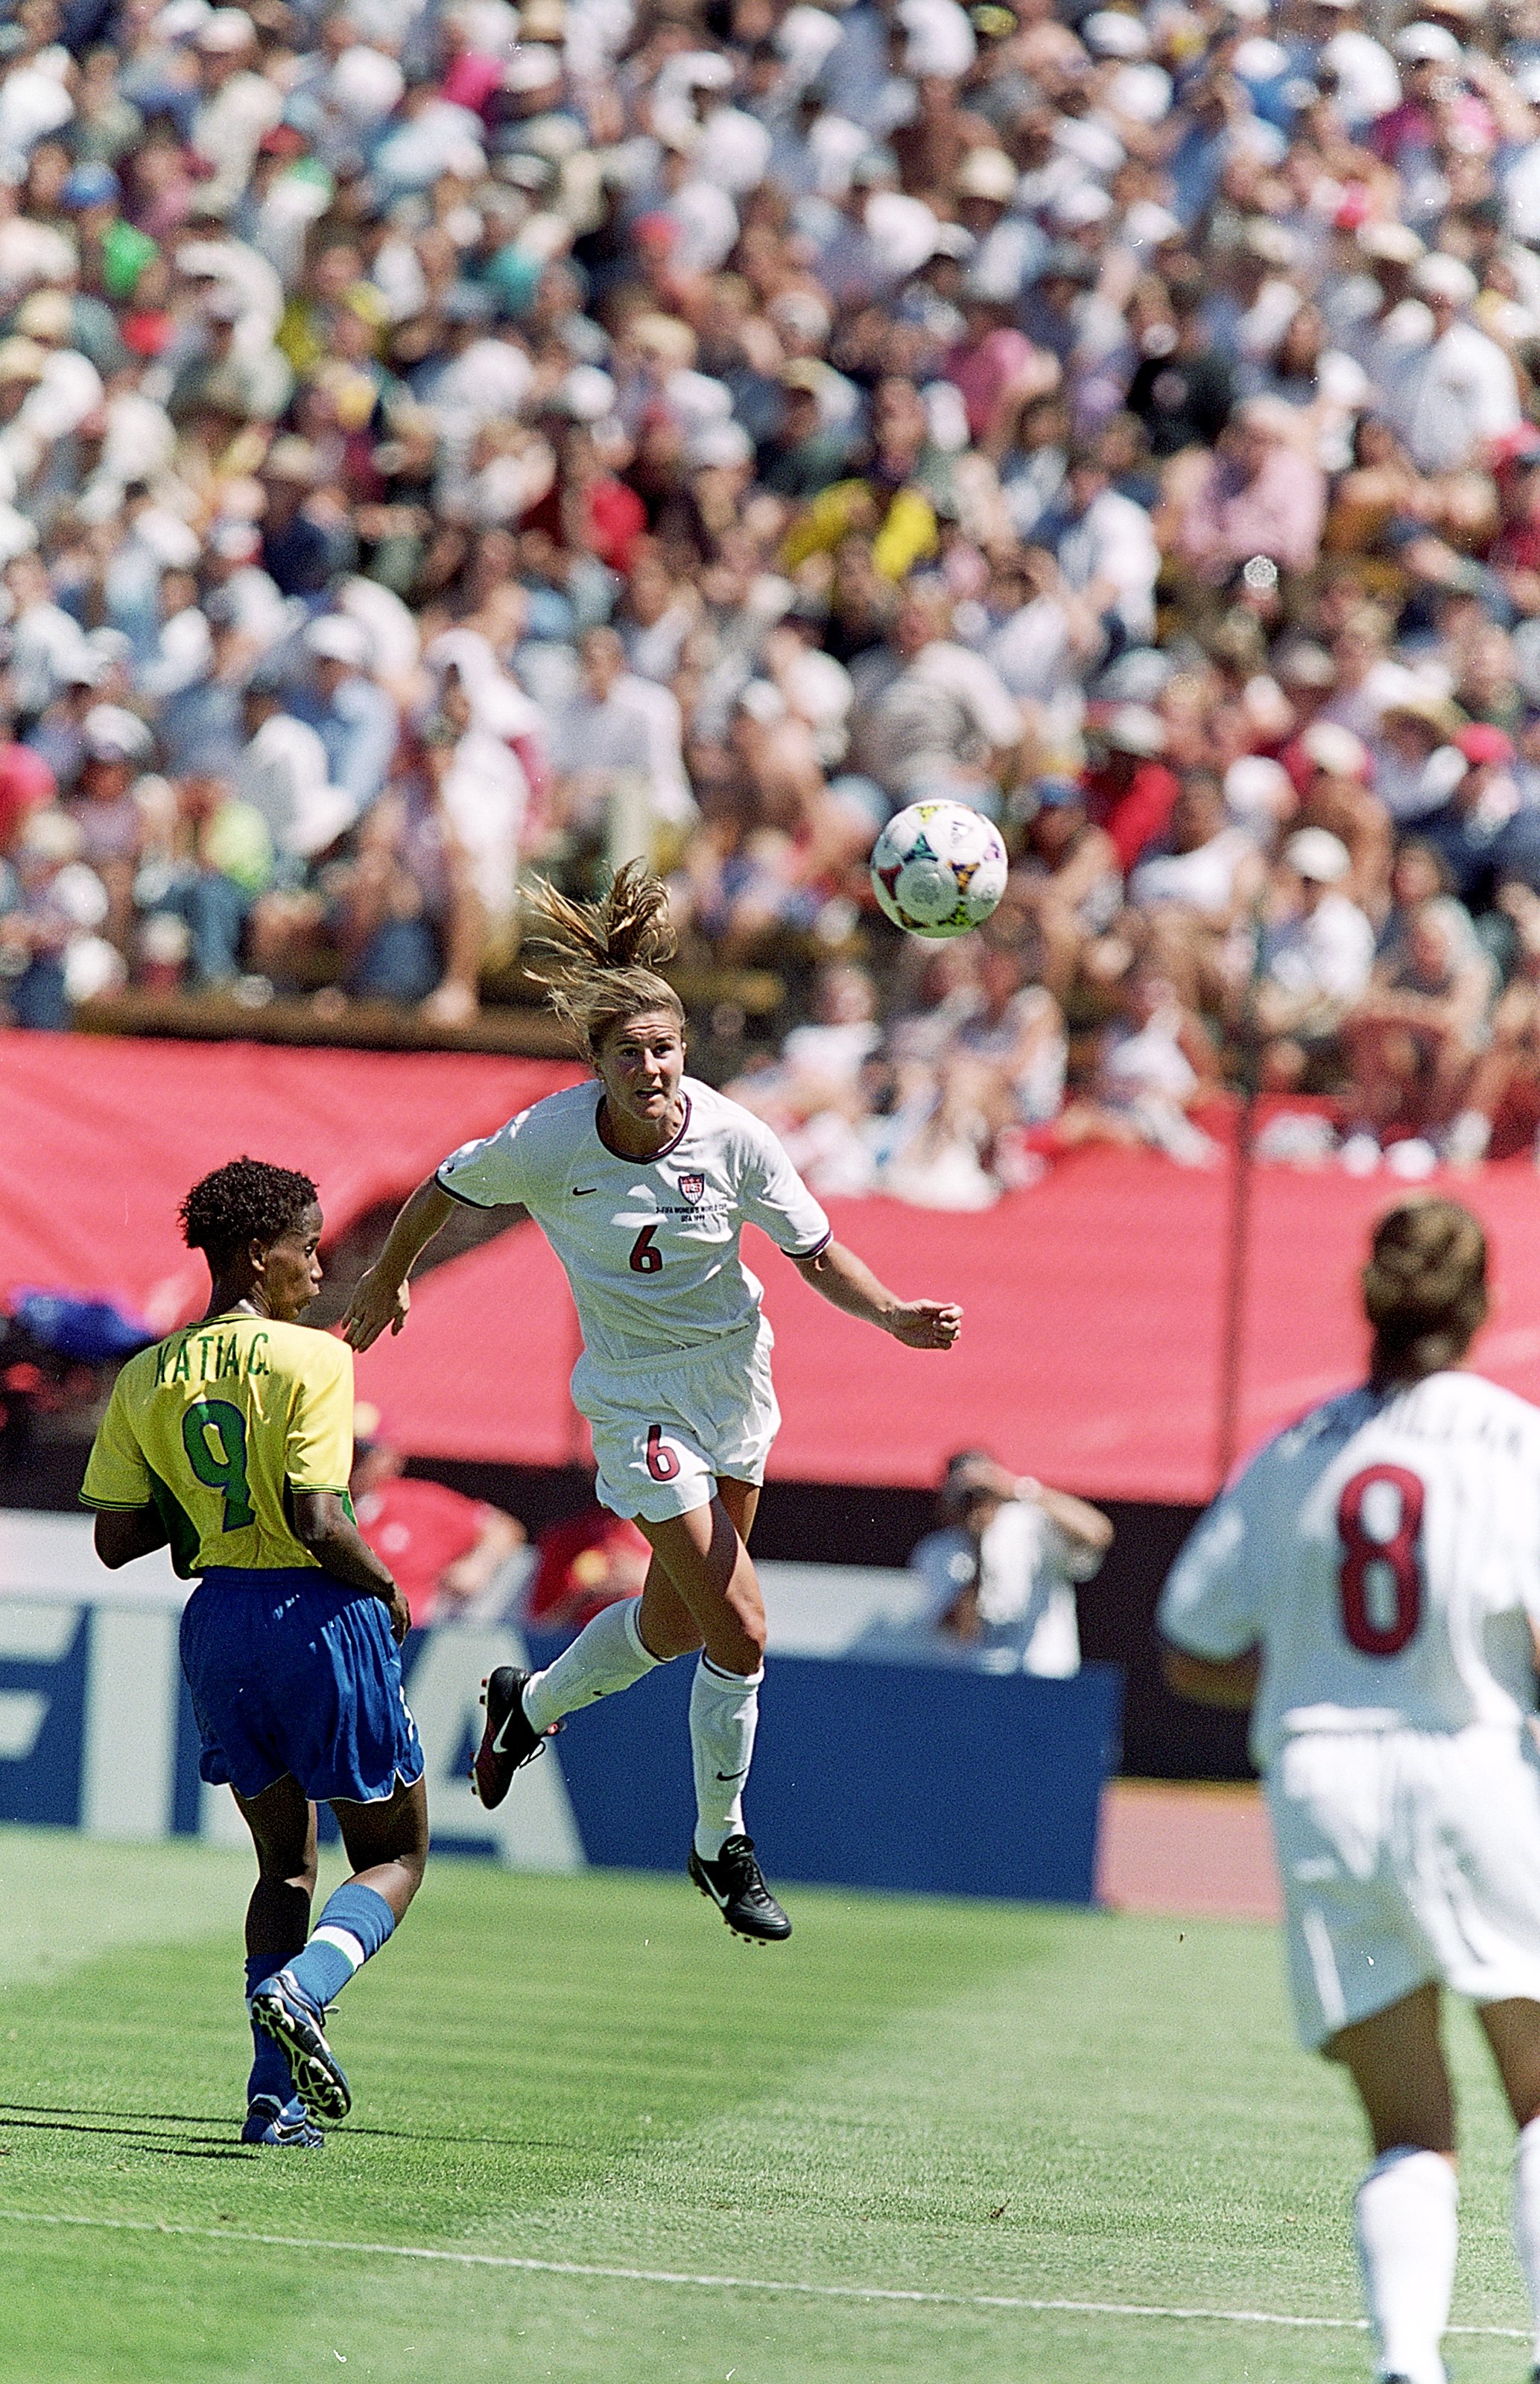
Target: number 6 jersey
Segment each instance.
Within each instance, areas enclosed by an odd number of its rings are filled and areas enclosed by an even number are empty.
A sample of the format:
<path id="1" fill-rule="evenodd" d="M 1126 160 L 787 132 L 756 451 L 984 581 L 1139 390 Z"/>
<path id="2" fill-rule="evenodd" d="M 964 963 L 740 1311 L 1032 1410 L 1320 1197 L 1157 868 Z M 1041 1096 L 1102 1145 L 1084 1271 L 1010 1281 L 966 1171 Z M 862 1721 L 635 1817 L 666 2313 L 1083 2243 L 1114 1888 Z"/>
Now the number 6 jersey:
<path id="1" fill-rule="evenodd" d="M 758 1322 L 762 1287 L 741 1260 L 739 1237 L 745 1221 L 758 1224 L 791 1258 L 811 1258 L 830 1239 L 829 1221 L 801 1182 L 773 1132 L 737 1103 L 688 1076 L 683 1082 L 685 1119 L 677 1136 L 650 1159 L 625 1158 L 609 1149 L 599 1129 L 600 1088 L 591 1080 L 543 1099 L 484 1140 L 468 1143 L 443 1162 L 435 1178 L 444 1191 L 475 1206 L 522 1205 L 540 1224 L 568 1275 L 589 1358 L 617 1368 L 721 1345 L 725 1337 Z"/>
<path id="2" fill-rule="evenodd" d="M 91 1454 L 81 1493 L 83 1504 L 110 1510 L 155 1507 L 168 1529 L 174 1568 L 184 1579 L 214 1566 L 257 1570 L 317 1567 L 317 1559 L 293 1536 L 288 1497 L 294 1491 L 347 1491 L 353 1458 L 353 1353 L 346 1344 L 320 1331 L 238 1310 L 182 1329 L 130 1359 L 119 1372 Z"/>
<path id="3" fill-rule="evenodd" d="M 1263 1661 L 1251 1730 L 1253 1757 L 1265 1770 L 1287 1736 L 1316 1731 L 1458 1730 L 1484 1722 L 1514 1726 L 1535 1707 L 1531 1617 L 1540 1620 L 1540 1410 L 1475 1374 L 1447 1371 L 1397 1392 L 1358 1388 L 1317 1409 L 1262 1449 L 1207 1513 L 1178 1558 L 1161 1595 L 1160 1629 L 1180 1649 L 1222 1661 L 1258 1646 Z"/>

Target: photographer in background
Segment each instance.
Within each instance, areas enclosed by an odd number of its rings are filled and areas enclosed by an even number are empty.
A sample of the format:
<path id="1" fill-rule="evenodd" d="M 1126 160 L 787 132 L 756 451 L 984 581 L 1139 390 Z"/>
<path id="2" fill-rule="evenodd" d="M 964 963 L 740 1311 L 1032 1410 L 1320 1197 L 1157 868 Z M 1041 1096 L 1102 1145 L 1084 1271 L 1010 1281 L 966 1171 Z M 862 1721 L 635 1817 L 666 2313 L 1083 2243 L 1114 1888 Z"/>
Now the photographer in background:
<path id="1" fill-rule="evenodd" d="M 913 1627 L 933 1641 L 935 1653 L 948 1660 L 975 1662 L 980 1669 L 1064 1678 L 1079 1670 L 1080 1658 L 1074 1585 L 1095 1577 L 1113 1539 L 1113 1525 L 1097 1508 L 1027 1477 L 1016 1478 L 984 1451 L 968 1449 L 949 1460 L 939 1493 L 945 1525 L 919 1543 L 909 1562 L 925 1584 L 927 1600 Z"/>

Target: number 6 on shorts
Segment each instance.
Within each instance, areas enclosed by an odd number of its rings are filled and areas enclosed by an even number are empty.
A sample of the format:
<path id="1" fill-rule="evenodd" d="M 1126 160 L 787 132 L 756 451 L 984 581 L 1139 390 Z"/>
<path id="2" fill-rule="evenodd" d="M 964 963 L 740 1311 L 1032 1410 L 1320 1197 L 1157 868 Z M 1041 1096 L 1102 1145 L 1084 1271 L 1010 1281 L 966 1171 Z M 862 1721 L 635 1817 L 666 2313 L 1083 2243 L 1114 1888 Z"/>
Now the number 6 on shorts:
<path id="1" fill-rule="evenodd" d="M 668 1482 L 677 1478 L 680 1471 L 679 1459 L 675 1451 L 664 1443 L 661 1425 L 654 1423 L 647 1428 L 645 1454 L 648 1470 L 652 1478 L 660 1482 Z"/>

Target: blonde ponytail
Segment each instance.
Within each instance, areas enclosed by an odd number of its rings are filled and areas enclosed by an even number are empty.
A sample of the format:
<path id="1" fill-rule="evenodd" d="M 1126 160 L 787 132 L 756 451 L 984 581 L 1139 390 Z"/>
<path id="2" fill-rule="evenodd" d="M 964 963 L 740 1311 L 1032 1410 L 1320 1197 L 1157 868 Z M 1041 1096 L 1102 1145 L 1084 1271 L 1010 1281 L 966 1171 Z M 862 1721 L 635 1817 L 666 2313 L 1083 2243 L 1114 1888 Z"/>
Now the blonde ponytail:
<path id="1" fill-rule="evenodd" d="M 528 888 L 525 901 L 547 931 L 534 938 L 536 948 L 550 955 L 550 965 L 529 972 L 545 988 L 553 1012 L 575 1033 L 590 1062 L 596 1064 L 604 1042 L 616 1026 L 644 1012 L 662 1010 L 674 1016 L 684 1030 L 684 1009 L 677 993 L 658 971 L 677 950 L 665 887 L 640 860 L 623 865 L 601 902 L 574 901 L 540 878 Z"/>

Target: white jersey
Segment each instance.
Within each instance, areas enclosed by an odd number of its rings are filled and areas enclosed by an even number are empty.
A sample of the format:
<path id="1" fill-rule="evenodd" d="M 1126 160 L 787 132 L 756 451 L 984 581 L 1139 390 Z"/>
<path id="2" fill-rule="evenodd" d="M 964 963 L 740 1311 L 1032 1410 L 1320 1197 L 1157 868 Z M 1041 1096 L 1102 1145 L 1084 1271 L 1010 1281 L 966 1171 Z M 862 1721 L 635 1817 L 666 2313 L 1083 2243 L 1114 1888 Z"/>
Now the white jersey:
<path id="1" fill-rule="evenodd" d="M 1160 1628 L 1178 1648 L 1220 1661 L 1260 1647 L 1262 1670 L 1251 1728 L 1254 1758 L 1266 1770 L 1287 1741 L 1304 1732 L 1457 1732 L 1485 1723 L 1516 1728 L 1535 1705 L 1531 1618 L 1540 1619 L 1540 1409 L 1477 1375 L 1448 1371 L 1397 1393 L 1360 1387 L 1323 1405 L 1267 1446 L 1211 1508 L 1178 1558 L 1161 1596 Z"/>
<path id="2" fill-rule="evenodd" d="M 676 1137 L 650 1160 L 619 1156 L 602 1140 L 599 1130 L 600 1087 L 590 1081 L 547 1097 L 486 1138 L 467 1143 L 442 1163 L 435 1180 L 451 1196 L 478 1207 L 521 1204 L 540 1224 L 568 1275 L 589 1358 L 613 1369 L 720 1347 L 727 1337 L 759 1325 L 762 1286 L 741 1260 L 739 1239 L 745 1222 L 758 1223 L 790 1258 L 815 1256 L 830 1239 L 830 1224 L 770 1129 L 732 1099 L 687 1076 L 684 1123 Z"/>

